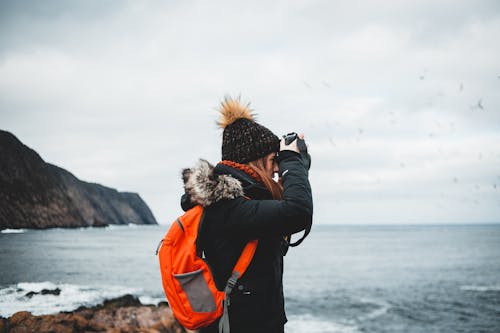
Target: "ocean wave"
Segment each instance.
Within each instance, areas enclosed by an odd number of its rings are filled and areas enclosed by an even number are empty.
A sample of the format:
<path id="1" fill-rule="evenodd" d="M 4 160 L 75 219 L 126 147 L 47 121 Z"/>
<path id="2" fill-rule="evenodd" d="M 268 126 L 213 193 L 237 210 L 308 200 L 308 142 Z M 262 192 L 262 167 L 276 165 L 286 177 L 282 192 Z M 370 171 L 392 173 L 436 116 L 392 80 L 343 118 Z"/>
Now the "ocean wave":
<path id="1" fill-rule="evenodd" d="M 354 325 L 347 325 L 327 320 L 308 314 L 302 315 L 294 315 L 288 316 L 288 322 L 285 326 L 285 333 L 297 333 L 301 332 L 316 333 L 357 333 L 361 331 Z"/>
<path id="2" fill-rule="evenodd" d="M 8 234 L 17 233 L 22 233 L 26 232 L 26 229 L 3 229 L 5 230 L 1 230 L 0 233 Z"/>
<path id="3" fill-rule="evenodd" d="M 364 320 L 371 320 L 381 316 L 387 313 L 391 306 L 390 304 L 384 301 L 368 298 L 361 298 L 360 301 L 364 304 L 374 305 L 376 308 L 365 315 L 360 316 L 356 319 L 363 321 Z"/>
<path id="4" fill-rule="evenodd" d="M 158 303 L 162 302 L 167 301 L 165 297 L 154 297 L 148 296 L 142 295 L 144 296 L 139 296 L 139 301 L 144 305 L 158 305 Z"/>
<path id="5" fill-rule="evenodd" d="M 128 225 L 113 225 L 111 224 L 103 228 L 106 230 L 119 230 L 124 228 L 128 228 Z"/>
<path id="6" fill-rule="evenodd" d="M 500 291 L 500 285 L 486 286 L 469 285 L 465 285 L 460 287 L 460 290 L 467 291 L 487 292 L 488 291 Z"/>
<path id="7" fill-rule="evenodd" d="M 46 289 L 56 289 L 57 285 L 51 282 L 47 281 L 43 282 L 23 282 L 19 283 L 16 285 L 17 289 L 23 290 L 27 292 L 41 292 L 41 290 Z"/>
<path id="8" fill-rule="evenodd" d="M 0 316 L 8 317 L 19 311 L 29 311 L 36 315 L 56 313 L 62 311 L 71 311 L 81 306 L 93 306 L 101 303 L 105 300 L 129 294 L 137 295 L 141 290 L 132 288 L 117 286 L 103 286 L 98 288 L 88 286 L 69 284 L 58 284 L 48 281 L 43 282 L 23 282 L 0 289 Z M 49 294 L 36 294 L 45 289 L 50 290 L 60 289 L 59 295 Z M 33 293 L 29 297 L 27 293 Z"/>
<path id="9" fill-rule="evenodd" d="M 130 224 L 124 224 L 120 225 L 114 224 L 110 224 L 107 226 L 103 228 L 106 230 L 121 230 L 131 228 L 136 229 L 134 228 L 151 227 L 158 227 L 158 225 L 150 225 L 129 223 Z"/>

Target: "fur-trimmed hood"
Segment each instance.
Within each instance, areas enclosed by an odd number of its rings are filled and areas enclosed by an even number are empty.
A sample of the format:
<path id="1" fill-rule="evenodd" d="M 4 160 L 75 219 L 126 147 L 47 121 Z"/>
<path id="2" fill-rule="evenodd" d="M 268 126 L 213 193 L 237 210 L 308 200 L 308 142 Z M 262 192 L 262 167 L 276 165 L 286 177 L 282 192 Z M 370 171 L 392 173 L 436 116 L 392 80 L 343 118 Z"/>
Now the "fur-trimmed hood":
<path id="1" fill-rule="evenodd" d="M 192 204 L 199 204 L 205 207 L 223 199 L 232 199 L 244 195 L 243 187 L 240 181 L 230 175 L 226 175 L 224 174 L 218 175 L 214 173 L 214 166 L 204 159 L 200 159 L 198 163 L 192 168 L 187 168 L 182 171 L 185 192 Z"/>

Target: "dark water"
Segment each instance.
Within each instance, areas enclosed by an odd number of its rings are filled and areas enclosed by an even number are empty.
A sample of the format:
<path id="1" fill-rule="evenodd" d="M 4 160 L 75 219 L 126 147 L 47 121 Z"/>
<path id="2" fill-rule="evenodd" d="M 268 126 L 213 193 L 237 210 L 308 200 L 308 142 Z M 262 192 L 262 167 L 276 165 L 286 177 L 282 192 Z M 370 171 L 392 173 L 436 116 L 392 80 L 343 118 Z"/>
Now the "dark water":
<path id="1" fill-rule="evenodd" d="M 298 248 L 291 249 L 285 259 L 285 290 L 288 319 L 287 333 L 309 332 L 500 332 L 500 225 L 468 226 L 332 226 L 320 225 L 314 227 L 308 239 Z M 167 227 L 114 227 L 103 229 L 54 230 L 0 233 L 0 315 L 7 316 L 21 309 L 39 313 L 49 313 L 99 303 L 104 299 L 130 293 L 138 295 L 144 303 L 155 303 L 163 299 L 157 260 L 153 252 Z M 61 295 L 36 295 L 31 298 L 24 297 L 27 291 L 61 288 Z"/>
<path id="2" fill-rule="evenodd" d="M 314 317 L 344 325 L 345 331 L 362 332 L 500 332 L 500 226 L 424 226 L 318 227 L 305 245 L 291 253 L 287 262 L 286 281 L 289 314 L 314 314 Z"/>

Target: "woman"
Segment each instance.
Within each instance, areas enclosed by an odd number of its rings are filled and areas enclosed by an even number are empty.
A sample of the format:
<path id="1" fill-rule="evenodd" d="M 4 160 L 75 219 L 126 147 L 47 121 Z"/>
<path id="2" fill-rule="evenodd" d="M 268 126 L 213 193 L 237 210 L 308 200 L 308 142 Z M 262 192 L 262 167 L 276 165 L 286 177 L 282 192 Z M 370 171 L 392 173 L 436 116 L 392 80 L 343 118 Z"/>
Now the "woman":
<path id="1" fill-rule="evenodd" d="M 312 221 L 312 196 L 306 168 L 297 146 L 297 139 L 288 145 L 265 127 L 256 123 L 248 105 L 242 105 L 239 100 L 227 98 L 220 104 L 221 120 L 217 123 L 223 128 L 222 161 L 214 167 L 202 159 L 196 167 L 183 170 L 185 193 L 181 201 L 183 209 L 187 210 L 197 203 L 206 207 L 200 238 L 200 242 L 219 290 L 223 290 L 234 266 L 244 247 L 250 240 L 257 239 L 258 243 L 255 254 L 249 266 L 230 294 L 229 317 L 231 333 L 250 332 L 284 332 L 285 316 L 282 278 L 283 272 L 283 256 L 289 247 L 284 237 L 310 228 Z M 218 322 L 199 331 L 203 333 L 218 332 Z M 279 172 L 280 182 L 275 182 L 272 176 Z"/>

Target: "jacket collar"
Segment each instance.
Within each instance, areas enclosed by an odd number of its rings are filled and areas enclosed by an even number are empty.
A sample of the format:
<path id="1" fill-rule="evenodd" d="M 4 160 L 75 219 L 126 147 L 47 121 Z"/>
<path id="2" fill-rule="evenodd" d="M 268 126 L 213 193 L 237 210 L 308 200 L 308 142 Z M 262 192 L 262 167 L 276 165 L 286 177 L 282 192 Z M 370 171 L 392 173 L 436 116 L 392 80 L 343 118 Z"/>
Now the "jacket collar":
<path id="1" fill-rule="evenodd" d="M 185 193 L 189 196 L 190 201 L 194 204 L 199 204 L 205 207 L 224 199 L 233 199 L 243 195 L 243 188 L 240 181 L 230 175 L 222 174 L 218 175 L 214 173 L 214 167 L 206 160 L 200 159 L 198 163 L 192 168 L 184 169 L 182 173 L 184 184 Z"/>
<path id="2" fill-rule="evenodd" d="M 241 184 L 243 189 L 244 195 L 254 199 L 273 199 L 270 193 L 264 185 L 253 177 L 243 170 L 220 163 L 215 166 L 214 174 L 221 175 L 228 175 L 239 180 Z"/>
<path id="3" fill-rule="evenodd" d="M 200 159 L 196 165 L 192 168 L 184 169 L 182 173 L 184 184 L 185 194 L 182 200 L 188 200 L 187 206 L 199 204 L 205 207 L 224 199 L 233 199 L 237 197 L 244 196 L 257 199 L 272 199 L 271 195 L 264 185 L 259 182 L 242 170 L 226 165 L 218 163 L 215 167 L 205 160 Z"/>

